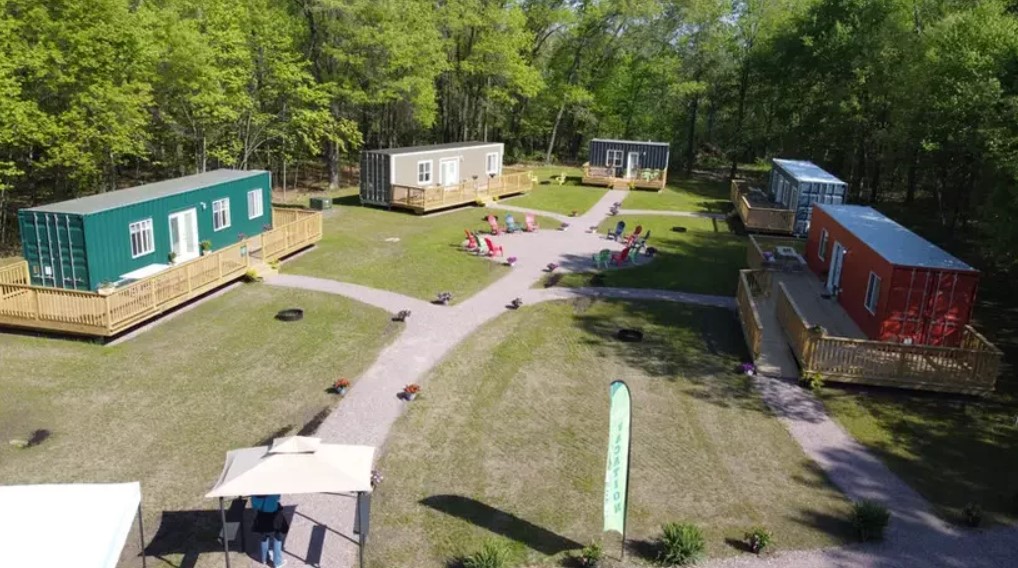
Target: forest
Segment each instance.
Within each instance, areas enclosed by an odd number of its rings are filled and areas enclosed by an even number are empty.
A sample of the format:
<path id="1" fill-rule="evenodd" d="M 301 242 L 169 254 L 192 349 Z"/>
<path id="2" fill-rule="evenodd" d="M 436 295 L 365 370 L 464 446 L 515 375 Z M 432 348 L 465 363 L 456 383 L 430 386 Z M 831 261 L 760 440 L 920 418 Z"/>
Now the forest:
<path id="1" fill-rule="evenodd" d="M 1018 0 L 43 0 L 0 0 L 0 244 L 15 242 L 17 208 L 220 167 L 270 169 L 277 184 L 303 183 L 311 171 L 332 186 L 340 184 L 341 168 L 356 165 L 359 149 L 474 139 L 505 141 L 507 161 L 584 162 L 587 141 L 594 136 L 662 140 L 671 144 L 675 177 L 705 169 L 734 175 L 738 166 L 781 156 L 814 160 L 850 183 L 853 201 L 926 211 L 942 234 L 974 240 L 987 261 L 1004 270 L 1018 266 L 1018 45 Z"/>

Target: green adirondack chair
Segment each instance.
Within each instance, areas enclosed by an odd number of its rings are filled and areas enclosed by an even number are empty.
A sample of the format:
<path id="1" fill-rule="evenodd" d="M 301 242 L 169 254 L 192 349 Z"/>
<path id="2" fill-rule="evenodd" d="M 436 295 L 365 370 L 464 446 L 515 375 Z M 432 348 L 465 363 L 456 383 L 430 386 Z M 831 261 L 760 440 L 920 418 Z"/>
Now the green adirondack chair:
<path id="1" fill-rule="evenodd" d="M 488 256 L 489 250 L 483 238 L 478 237 L 475 232 L 474 236 L 477 242 L 477 247 L 474 251 L 477 255 L 482 256 Z"/>
<path id="2" fill-rule="evenodd" d="M 611 257 L 611 249 L 603 249 L 597 254 L 593 255 L 593 260 L 597 268 L 607 268 Z"/>

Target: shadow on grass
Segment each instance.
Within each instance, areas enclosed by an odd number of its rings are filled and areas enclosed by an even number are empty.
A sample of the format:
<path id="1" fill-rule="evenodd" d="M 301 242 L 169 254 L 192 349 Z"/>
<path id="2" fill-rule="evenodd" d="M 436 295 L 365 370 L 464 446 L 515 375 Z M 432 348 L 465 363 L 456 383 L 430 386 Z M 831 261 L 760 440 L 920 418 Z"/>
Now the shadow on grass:
<path id="1" fill-rule="evenodd" d="M 435 510 L 460 519 L 526 546 L 544 555 L 552 555 L 568 550 L 582 548 L 581 544 L 501 510 L 465 496 L 455 495 L 434 495 L 421 500 L 421 504 Z"/>
<path id="2" fill-rule="evenodd" d="M 350 195 L 340 196 L 332 199 L 332 203 L 335 205 L 352 207 L 361 205 L 360 198 L 359 194 L 352 194 Z"/>

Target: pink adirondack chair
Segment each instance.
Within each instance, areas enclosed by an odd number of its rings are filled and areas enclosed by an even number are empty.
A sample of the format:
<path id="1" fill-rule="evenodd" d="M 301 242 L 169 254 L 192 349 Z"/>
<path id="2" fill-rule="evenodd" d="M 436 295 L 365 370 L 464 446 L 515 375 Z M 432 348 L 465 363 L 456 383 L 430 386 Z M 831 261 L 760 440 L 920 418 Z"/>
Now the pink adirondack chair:
<path id="1" fill-rule="evenodd" d="M 629 256 L 631 248 L 627 246 L 620 252 L 613 253 L 611 260 L 611 263 L 620 266 L 626 262 Z"/>
<path id="2" fill-rule="evenodd" d="M 490 238 L 486 237 L 484 239 L 489 251 L 487 256 L 504 256 L 503 248 L 501 245 L 497 245 L 492 242 Z"/>
<path id="3" fill-rule="evenodd" d="M 636 241 L 639 237 L 642 232 L 642 225 L 638 225 L 635 229 L 633 233 L 626 238 L 625 243 L 627 247 L 632 246 Z"/>
<path id="4" fill-rule="evenodd" d="M 534 215 L 529 213 L 525 215 L 525 228 L 526 232 L 533 232 L 538 230 L 539 226 Z"/>
<path id="5" fill-rule="evenodd" d="M 487 220 L 491 228 L 491 232 L 494 236 L 500 234 L 504 232 L 499 226 L 496 219 L 493 215 L 488 215 Z"/>
<path id="6" fill-rule="evenodd" d="M 464 229 L 467 239 L 464 244 L 464 248 L 469 251 L 476 249 L 478 245 L 477 241 L 473 234 L 468 230 Z"/>

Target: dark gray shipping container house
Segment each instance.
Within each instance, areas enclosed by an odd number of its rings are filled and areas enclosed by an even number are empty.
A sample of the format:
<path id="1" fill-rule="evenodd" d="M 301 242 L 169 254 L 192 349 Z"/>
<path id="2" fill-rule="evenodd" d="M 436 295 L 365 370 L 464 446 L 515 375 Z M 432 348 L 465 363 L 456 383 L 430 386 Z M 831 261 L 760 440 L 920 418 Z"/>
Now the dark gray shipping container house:
<path id="1" fill-rule="evenodd" d="M 781 159 L 775 158 L 769 178 L 769 192 L 774 202 L 794 212 L 793 234 L 801 236 L 808 232 L 813 204 L 845 204 L 847 193 L 847 184 L 810 161 Z"/>
<path id="2" fill-rule="evenodd" d="M 660 142 L 604 139 L 594 139 L 590 141 L 588 161 L 584 166 L 583 183 L 591 185 L 609 185 L 623 189 L 628 188 L 661 190 L 666 182 L 670 153 L 668 144 Z"/>

